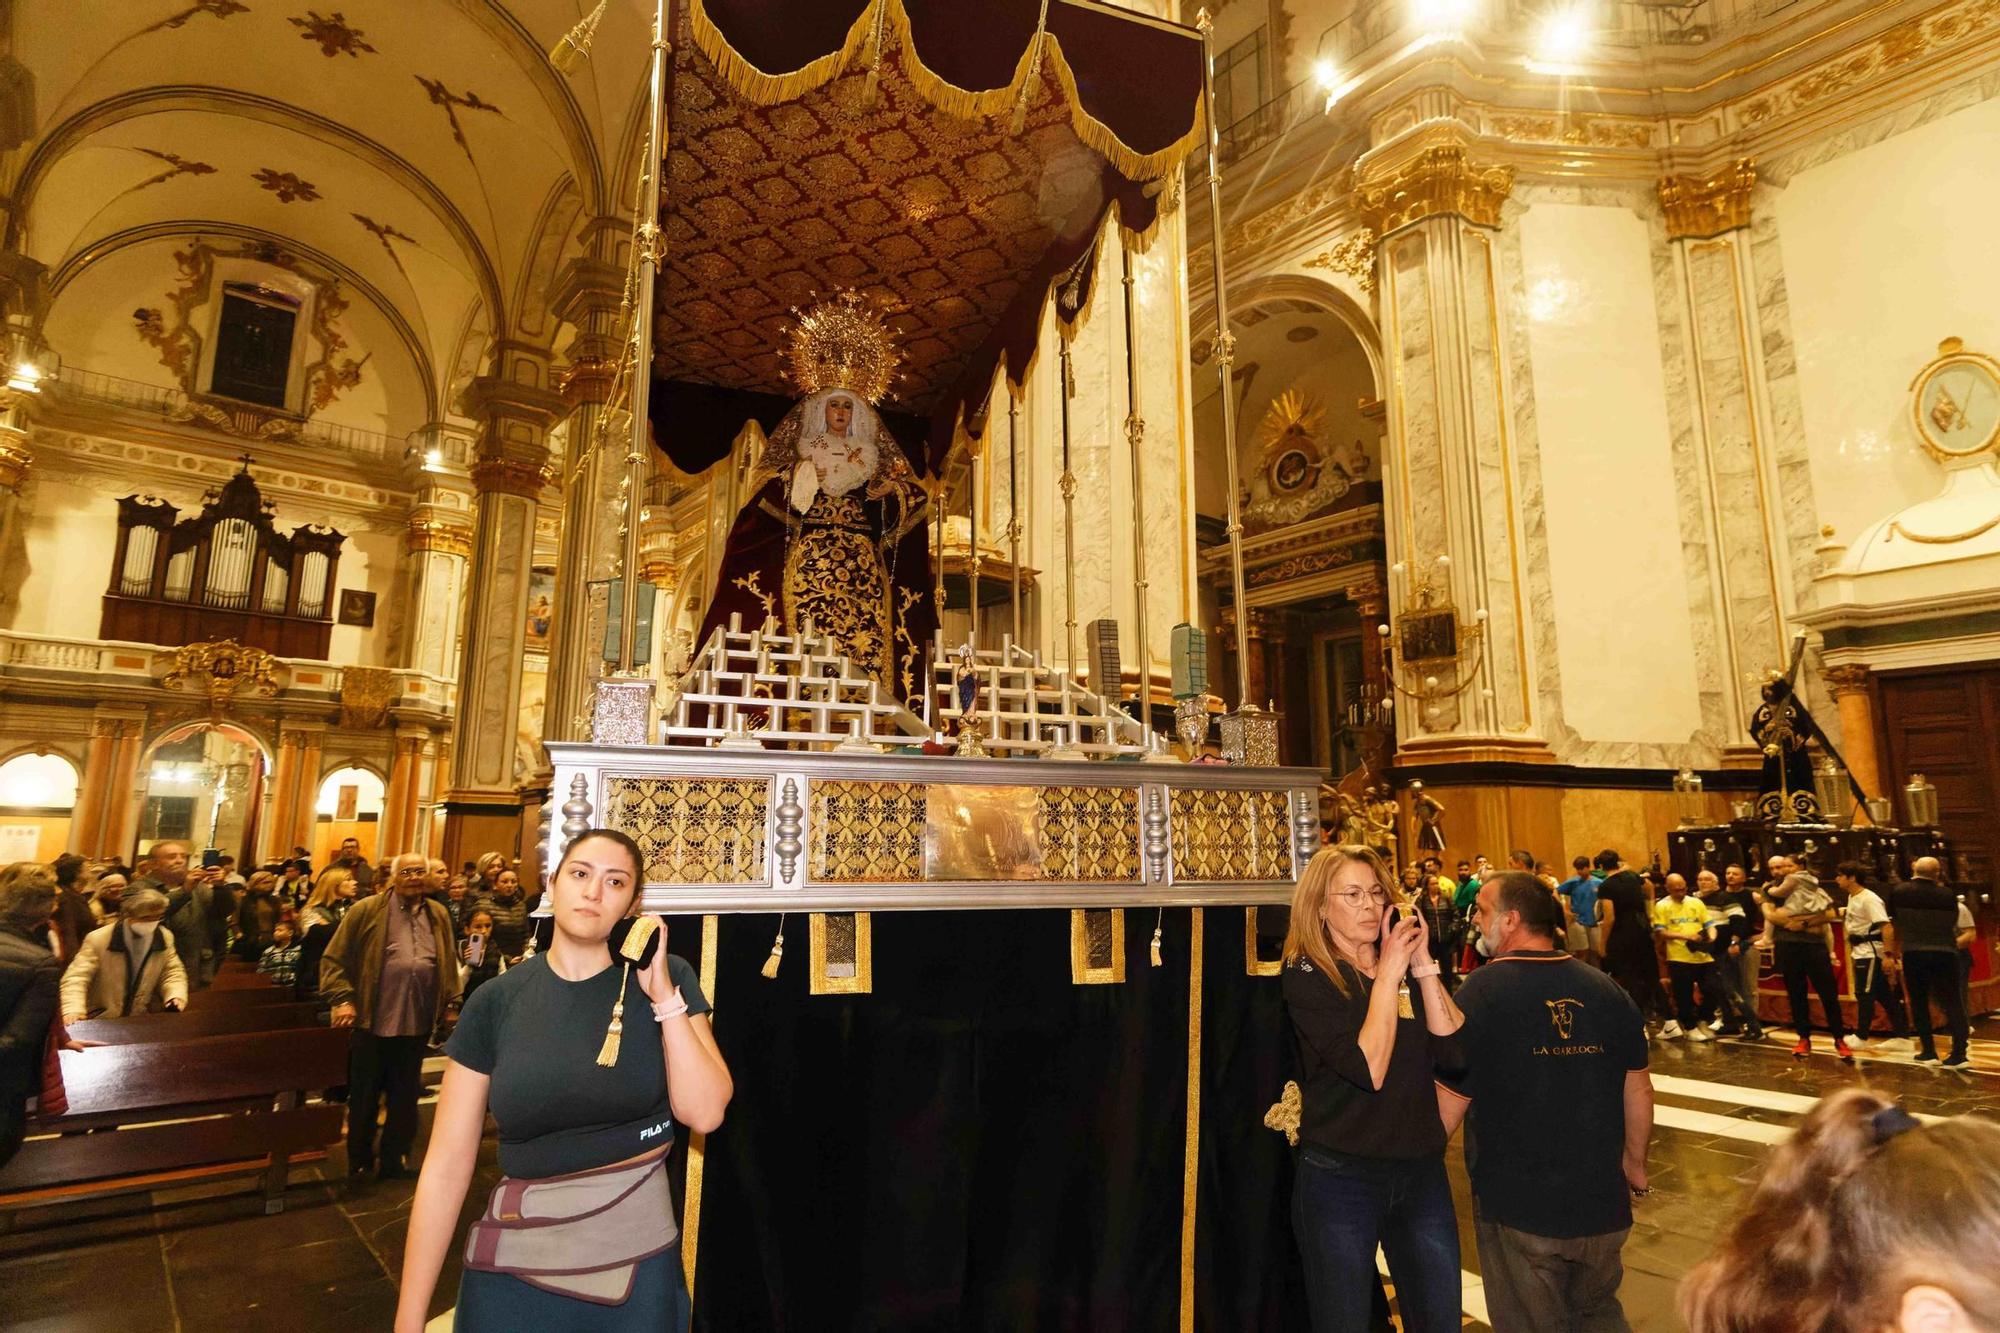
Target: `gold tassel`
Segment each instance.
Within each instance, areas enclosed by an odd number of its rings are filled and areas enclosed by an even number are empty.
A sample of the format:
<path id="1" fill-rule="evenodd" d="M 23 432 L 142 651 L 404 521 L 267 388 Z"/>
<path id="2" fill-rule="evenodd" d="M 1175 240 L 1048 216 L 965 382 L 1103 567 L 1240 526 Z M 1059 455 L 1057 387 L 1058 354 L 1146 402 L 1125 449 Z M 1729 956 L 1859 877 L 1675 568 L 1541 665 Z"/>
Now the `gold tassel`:
<path id="1" fill-rule="evenodd" d="M 618 1061 L 621 1049 L 623 999 L 626 986 L 629 982 L 631 965 L 628 961 L 624 967 L 619 996 L 614 1005 L 612 1016 L 604 1041 L 596 1058 L 596 1063 L 602 1067 L 614 1067 Z"/>
<path id="2" fill-rule="evenodd" d="M 1156 925 L 1150 941 L 1150 966 L 1157 968 L 1163 966 L 1162 947 L 1162 940 L 1164 909 L 1162 907 L 1156 920 Z"/>
<path id="3" fill-rule="evenodd" d="M 878 104 L 882 62 L 884 58 L 884 27 L 886 19 L 886 6 L 878 3 L 870 43 L 870 64 L 864 84 L 863 97 L 864 105 L 872 107 Z"/>
<path id="4" fill-rule="evenodd" d="M 766 979 L 775 979 L 779 971 L 784 949 L 784 917 L 781 913 L 780 923 L 770 953 L 762 967 L 761 974 Z"/>

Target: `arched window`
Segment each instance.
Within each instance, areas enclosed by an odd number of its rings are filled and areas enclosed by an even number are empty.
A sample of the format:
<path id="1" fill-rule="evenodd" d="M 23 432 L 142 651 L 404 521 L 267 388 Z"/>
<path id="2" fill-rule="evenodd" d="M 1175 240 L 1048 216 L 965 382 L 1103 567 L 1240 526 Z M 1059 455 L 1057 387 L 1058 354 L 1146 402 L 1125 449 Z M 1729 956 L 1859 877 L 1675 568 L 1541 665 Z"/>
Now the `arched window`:
<path id="1" fill-rule="evenodd" d="M 79 781 L 78 769 L 65 757 L 52 754 L 19 754 L 0 765 L 0 864 L 29 860 L 47 862 L 62 851 L 67 844 Z"/>
<path id="2" fill-rule="evenodd" d="M 315 823 L 310 850 L 314 866 L 323 866 L 338 858 L 342 841 L 350 837 L 358 842 L 361 856 L 372 861 L 379 853 L 380 820 L 385 806 L 385 785 L 381 777 L 369 769 L 351 765 L 332 771 L 321 781 L 315 805 Z"/>

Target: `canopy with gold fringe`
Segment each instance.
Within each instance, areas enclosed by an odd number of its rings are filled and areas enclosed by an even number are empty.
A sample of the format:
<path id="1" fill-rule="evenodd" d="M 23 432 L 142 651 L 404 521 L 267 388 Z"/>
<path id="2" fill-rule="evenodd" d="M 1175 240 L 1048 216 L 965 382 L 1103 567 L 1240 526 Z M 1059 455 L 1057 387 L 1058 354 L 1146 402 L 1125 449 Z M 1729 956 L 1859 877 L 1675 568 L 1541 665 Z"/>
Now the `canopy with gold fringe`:
<path id="1" fill-rule="evenodd" d="M 664 252 L 656 299 L 651 407 L 656 437 L 678 467 L 698 472 L 724 456 L 746 416 L 772 429 L 795 397 L 779 353 L 789 312 L 846 287 L 864 291 L 886 312 L 906 360 L 882 413 L 920 470 L 935 469 L 961 425 L 975 432 L 997 366 L 1018 383 L 1030 365 L 1045 303 L 1056 294 L 1059 317 L 1072 322 L 1089 298 L 1089 255 L 1109 215 L 1141 241 L 1156 223 L 1161 192 L 1202 134 L 1203 49 L 1195 31 L 1087 0 L 675 0 L 666 171 L 659 211 Z"/>

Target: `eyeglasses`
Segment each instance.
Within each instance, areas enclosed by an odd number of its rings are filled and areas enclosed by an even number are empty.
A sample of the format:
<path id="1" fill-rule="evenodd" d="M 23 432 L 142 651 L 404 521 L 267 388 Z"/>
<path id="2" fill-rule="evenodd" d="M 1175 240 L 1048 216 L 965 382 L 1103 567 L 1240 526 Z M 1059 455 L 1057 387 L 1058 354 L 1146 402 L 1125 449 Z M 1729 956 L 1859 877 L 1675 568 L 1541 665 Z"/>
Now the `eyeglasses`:
<path id="1" fill-rule="evenodd" d="M 1386 906 L 1389 901 L 1387 893 L 1380 889 L 1373 890 L 1353 890 L 1330 893 L 1330 897 L 1342 901 L 1349 909 L 1362 910 L 1372 904 L 1378 908 Z"/>

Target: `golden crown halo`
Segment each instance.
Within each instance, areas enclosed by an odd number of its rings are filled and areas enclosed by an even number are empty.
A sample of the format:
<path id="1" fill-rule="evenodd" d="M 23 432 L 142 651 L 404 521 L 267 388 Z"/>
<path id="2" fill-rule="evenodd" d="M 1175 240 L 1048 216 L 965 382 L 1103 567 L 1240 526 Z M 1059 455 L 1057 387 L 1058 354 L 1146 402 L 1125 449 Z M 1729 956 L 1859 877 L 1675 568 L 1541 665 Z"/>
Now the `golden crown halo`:
<path id="1" fill-rule="evenodd" d="M 857 290 L 843 290 L 802 312 L 796 306 L 790 311 L 795 321 L 786 332 L 788 375 L 806 395 L 838 387 L 852 391 L 873 405 L 886 398 L 902 359 L 889 329 L 873 305 Z"/>

